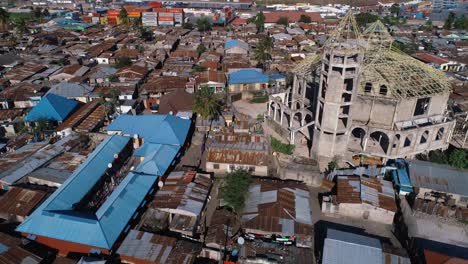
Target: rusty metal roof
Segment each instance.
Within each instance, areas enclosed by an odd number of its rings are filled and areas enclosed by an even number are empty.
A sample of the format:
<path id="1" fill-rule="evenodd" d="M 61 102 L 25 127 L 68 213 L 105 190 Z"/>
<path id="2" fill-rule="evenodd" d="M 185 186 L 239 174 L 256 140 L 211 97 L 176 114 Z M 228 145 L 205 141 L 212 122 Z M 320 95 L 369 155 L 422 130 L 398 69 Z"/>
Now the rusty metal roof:
<path id="1" fill-rule="evenodd" d="M 46 195 L 46 193 L 39 191 L 30 190 L 22 188 L 13 187 L 5 194 L 0 198 L 0 213 L 4 214 L 20 216 L 24 217 L 29 215 L 38 204 L 43 200 Z"/>

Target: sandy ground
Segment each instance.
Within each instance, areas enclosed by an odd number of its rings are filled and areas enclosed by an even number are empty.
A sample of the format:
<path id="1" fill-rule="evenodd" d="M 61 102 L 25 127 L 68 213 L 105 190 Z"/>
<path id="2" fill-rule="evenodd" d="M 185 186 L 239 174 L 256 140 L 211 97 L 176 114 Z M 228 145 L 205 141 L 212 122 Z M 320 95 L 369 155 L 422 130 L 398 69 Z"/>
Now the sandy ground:
<path id="1" fill-rule="evenodd" d="M 261 114 L 265 114 L 267 110 L 267 103 L 257 103 L 253 104 L 246 100 L 240 100 L 233 103 L 233 104 L 237 111 L 243 114 L 248 115 L 255 119 L 257 118 L 257 115 Z"/>

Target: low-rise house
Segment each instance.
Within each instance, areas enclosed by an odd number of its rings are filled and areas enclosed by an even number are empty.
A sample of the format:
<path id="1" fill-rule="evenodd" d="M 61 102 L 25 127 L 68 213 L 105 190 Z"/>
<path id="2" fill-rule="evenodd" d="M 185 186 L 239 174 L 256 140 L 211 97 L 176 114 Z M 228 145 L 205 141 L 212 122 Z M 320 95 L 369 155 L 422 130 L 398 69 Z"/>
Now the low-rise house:
<path id="1" fill-rule="evenodd" d="M 113 81 L 115 80 L 111 79 L 114 77 L 118 70 L 112 67 L 106 66 L 100 66 L 93 68 L 90 72 L 88 76 L 89 80 L 89 84 L 93 86 L 94 85 L 108 85 Z"/>
<path id="2" fill-rule="evenodd" d="M 238 54 L 245 55 L 249 54 L 249 50 L 250 50 L 249 44 L 246 43 L 240 40 L 230 39 L 232 40 L 227 40 L 224 46 L 224 50 L 225 54 Z"/>
<path id="3" fill-rule="evenodd" d="M 416 59 L 428 64 L 437 69 L 447 72 L 457 72 L 464 71 L 466 68 L 466 64 L 462 63 L 446 58 L 445 58 L 431 54 L 422 52 L 418 52 L 413 55 Z"/>
<path id="4" fill-rule="evenodd" d="M 69 99 L 75 100 L 84 103 L 88 103 L 95 88 L 83 83 L 78 83 L 66 82 L 64 81 L 51 87 L 47 94 L 53 94 Z"/>
<path id="5" fill-rule="evenodd" d="M 308 16 L 311 20 L 311 24 L 319 24 L 323 23 L 323 20 L 320 13 L 318 12 L 310 12 L 295 10 L 289 10 L 285 11 L 278 11 L 266 12 L 264 13 L 265 17 L 265 27 L 273 27 L 277 23 L 279 19 L 283 17 L 288 19 L 289 25 L 294 24 L 299 22 L 301 18 L 301 16 Z"/>
<path id="6" fill-rule="evenodd" d="M 39 191 L 30 190 L 22 188 L 17 187 L 13 187 L 5 194 L 0 197 L 0 218 L 13 223 L 23 222 L 26 217 L 30 215 L 34 209 L 38 206 L 45 197 L 46 193 Z"/>
<path id="7" fill-rule="evenodd" d="M 303 184 L 270 180 L 255 180 L 249 188 L 247 198 L 244 209 L 241 216 L 242 226 L 246 234 L 252 234 L 256 237 L 263 237 L 272 239 L 272 242 L 288 244 L 294 244 L 298 247 L 312 247 L 313 231 L 312 214 L 310 204 L 310 194 L 308 188 Z"/>
<path id="8" fill-rule="evenodd" d="M 240 222 L 234 213 L 226 209 L 219 209 L 215 210 L 211 218 L 209 226 L 205 236 L 205 245 L 200 256 L 215 260 L 220 260 L 223 256 L 222 251 L 226 242 L 230 243 L 230 239 L 236 234 L 240 227 Z"/>
<path id="9" fill-rule="evenodd" d="M 179 113 L 188 113 L 192 114 L 195 100 L 195 94 L 186 92 L 186 91 L 179 89 L 175 91 L 165 95 L 160 98 L 159 108 L 157 112 L 160 114 L 171 114 L 176 115 Z"/>
<path id="10" fill-rule="evenodd" d="M 8 79 L 11 84 L 15 84 L 20 83 L 26 80 L 36 74 L 46 70 L 48 68 L 44 65 L 38 64 L 32 62 L 28 62 L 23 65 L 20 65 L 7 72 L 4 76 L 7 80 Z"/>
<path id="11" fill-rule="evenodd" d="M 240 169 L 246 170 L 253 175 L 262 176 L 268 176 L 268 152 L 265 140 L 262 136 L 236 133 L 238 134 L 222 134 L 215 136 L 214 140 L 208 147 L 208 152 L 206 160 L 205 169 L 209 172 L 213 172 L 217 174 L 223 174 Z"/>
<path id="12" fill-rule="evenodd" d="M 200 89 L 200 87 L 208 87 L 212 89 L 213 89 L 214 93 L 224 93 L 226 89 L 226 76 L 224 72 L 213 70 L 206 70 L 208 71 L 201 72 L 197 74 L 196 79 L 197 85 L 197 89 Z"/>
<path id="13" fill-rule="evenodd" d="M 64 97 L 51 93 L 43 97 L 39 103 L 28 113 L 24 119 L 24 121 L 29 122 L 37 122 L 41 120 L 47 120 L 53 122 L 62 122 L 76 109 L 79 104 L 78 102 L 74 100 L 68 99 Z"/>
<path id="14" fill-rule="evenodd" d="M 73 65 L 66 66 L 62 68 L 63 69 L 59 71 L 50 76 L 49 75 L 49 80 L 53 82 L 55 81 L 58 82 L 62 82 L 71 80 L 72 78 L 85 76 L 84 75 L 89 71 L 89 67 L 80 65 L 81 64 L 71 64 Z"/>
<path id="15" fill-rule="evenodd" d="M 120 258 L 123 263 L 135 264 L 162 263 L 175 264 L 179 263 L 192 264 L 201 250 L 201 244 L 181 240 L 177 240 L 176 238 L 158 235 L 132 229 L 121 244 L 116 253 L 119 254 Z"/>
<path id="16" fill-rule="evenodd" d="M 344 170 L 336 176 L 336 195 L 325 197 L 322 203 L 322 213 L 329 215 L 338 215 L 367 220 L 390 225 L 393 223 L 395 214 L 397 211 L 395 196 L 392 183 L 377 176 L 357 176 L 352 173 L 352 170 Z"/>
<path id="17" fill-rule="evenodd" d="M 156 76 L 155 78 L 148 81 L 141 86 L 140 93 L 144 100 L 144 105 L 146 109 L 158 110 L 160 99 L 162 96 L 168 93 L 173 92 L 176 90 L 185 90 L 187 85 L 188 79 L 184 77 L 174 76 Z"/>
<path id="18" fill-rule="evenodd" d="M 147 76 L 149 72 L 148 68 L 145 66 L 133 65 L 131 66 L 122 68 L 117 71 L 116 76 L 118 77 L 119 81 L 124 83 L 125 82 L 138 84 L 142 82 Z"/>
<path id="19" fill-rule="evenodd" d="M 105 119 L 105 105 L 100 104 L 99 100 L 93 100 L 83 105 L 56 128 L 57 133 L 62 136 L 69 135 L 72 131 L 83 132 L 94 132 L 100 128 L 103 124 Z"/>
<path id="20" fill-rule="evenodd" d="M 176 171 L 170 173 L 164 181 L 164 185 L 159 189 L 149 207 L 144 219 L 143 225 L 150 229 L 155 222 L 159 222 L 158 225 L 167 226 L 170 231 L 177 232 L 189 237 L 193 237 L 200 232 L 200 225 L 205 213 L 205 208 L 212 184 L 212 180 L 209 174 L 203 174 L 192 171 L 185 172 L 181 171 Z"/>
<path id="21" fill-rule="evenodd" d="M 23 248 L 23 243 L 22 239 L 15 237 L 9 235 L 4 233 L 0 233 L 0 244 L 2 249 L 0 252 L 0 260 L 5 263 L 21 263 L 38 264 L 42 262 L 42 258 L 39 257 Z"/>
<path id="22" fill-rule="evenodd" d="M 237 93 L 253 91 L 266 90 L 268 89 L 269 79 L 267 75 L 263 73 L 261 69 L 256 69 L 253 68 L 249 69 L 231 70 L 228 75 L 228 87 L 230 93 Z"/>
<path id="23" fill-rule="evenodd" d="M 404 250 L 396 250 L 386 244 L 384 244 L 377 238 L 328 228 L 326 237 L 324 243 L 322 263 L 338 264 L 345 263 L 381 264 L 390 263 L 389 260 L 393 263 L 408 264 L 412 263 Z"/>
<path id="24" fill-rule="evenodd" d="M 0 137 L 11 137 L 15 135 L 18 131 L 17 132 L 17 128 L 15 125 L 16 121 L 22 118 L 23 116 L 23 109 L 1 109 L 0 112 Z"/>
<path id="25" fill-rule="evenodd" d="M 41 98 L 45 93 L 46 88 L 41 85 L 28 83 L 20 83 L 12 86 L 0 92 L 0 109 L 21 108 L 21 109 L 28 108 L 32 108 L 40 102 Z"/>

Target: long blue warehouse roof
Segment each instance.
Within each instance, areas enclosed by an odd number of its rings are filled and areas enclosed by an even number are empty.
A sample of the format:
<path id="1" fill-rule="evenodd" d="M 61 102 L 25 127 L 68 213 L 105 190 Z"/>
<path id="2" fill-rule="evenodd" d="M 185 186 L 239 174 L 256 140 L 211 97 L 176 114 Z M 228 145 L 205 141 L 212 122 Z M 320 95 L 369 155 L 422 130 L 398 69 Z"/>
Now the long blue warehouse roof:
<path id="1" fill-rule="evenodd" d="M 61 121 L 65 120 L 72 111 L 77 107 L 78 103 L 77 101 L 68 99 L 64 97 L 57 95 L 53 94 L 49 94 L 44 97 L 41 100 L 28 114 L 24 119 L 25 121 L 30 122 L 34 122 L 39 120 L 44 119 L 52 121 Z"/>
<path id="2" fill-rule="evenodd" d="M 145 157 L 135 170 L 129 173 L 95 213 L 84 213 L 73 210 L 72 205 L 84 197 L 106 170 L 107 164 L 113 160 L 115 153 L 119 153 L 131 139 L 130 137 L 115 135 L 107 137 L 67 181 L 56 191 L 18 227 L 16 231 L 37 236 L 42 236 L 105 249 L 111 249 L 145 199 L 146 195 L 151 191 L 159 176 L 164 175 L 177 156 L 190 128 L 190 121 L 170 116 L 161 116 L 152 118 L 126 117 L 120 121 L 123 129 L 128 132 L 129 126 L 133 126 L 129 134 L 136 134 L 146 136 L 160 142 L 160 143 L 145 142 L 142 147 L 133 152 L 135 157 Z M 163 137 L 158 135 L 169 135 L 168 142 L 164 142 Z M 148 126 L 148 122 L 153 122 L 152 126 Z"/>
<path id="3" fill-rule="evenodd" d="M 269 77 L 261 72 L 258 71 L 254 69 L 242 69 L 237 71 L 229 73 L 229 84 L 243 84 L 262 83 L 268 83 L 269 81 Z"/>
<path id="4" fill-rule="evenodd" d="M 136 134 L 139 138 L 144 138 L 144 142 L 147 142 L 157 144 L 182 145 L 184 144 L 191 124 L 191 120 L 184 119 L 171 115 L 121 115 L 108 126 L 105 130 L 108 131 L 116 131 L 132 137 Z"/>

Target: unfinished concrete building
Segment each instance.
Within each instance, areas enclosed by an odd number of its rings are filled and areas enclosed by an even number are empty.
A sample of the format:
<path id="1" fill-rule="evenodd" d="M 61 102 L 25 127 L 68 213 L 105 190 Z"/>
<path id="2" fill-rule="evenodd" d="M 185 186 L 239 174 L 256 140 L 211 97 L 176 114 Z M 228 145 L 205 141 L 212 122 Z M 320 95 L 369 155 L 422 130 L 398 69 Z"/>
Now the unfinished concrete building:
<path id="1" fill-rule="evenodd" d="M 391 47 L 393 40 L 383 24 L 378 20 L 363 33 L 359 32 L 352 14 L 348 13 L 325 44 L 323 53 L 308 57 L 296 66 L 293 86 L 284 93 L 270 96 L 267 112 L 268 122 L 279 134 L 289 139 L 290 143 L 297 143 L 298 135 L 308 140 L 311 157 L 324 161 L 336 158 L 347 158 L 359 154 L 387 159 L 412 156 L 430 150 L 447 148 L 456 122 L 447 114 L 447 103 L 451 88 L 444 74 Z"/>

